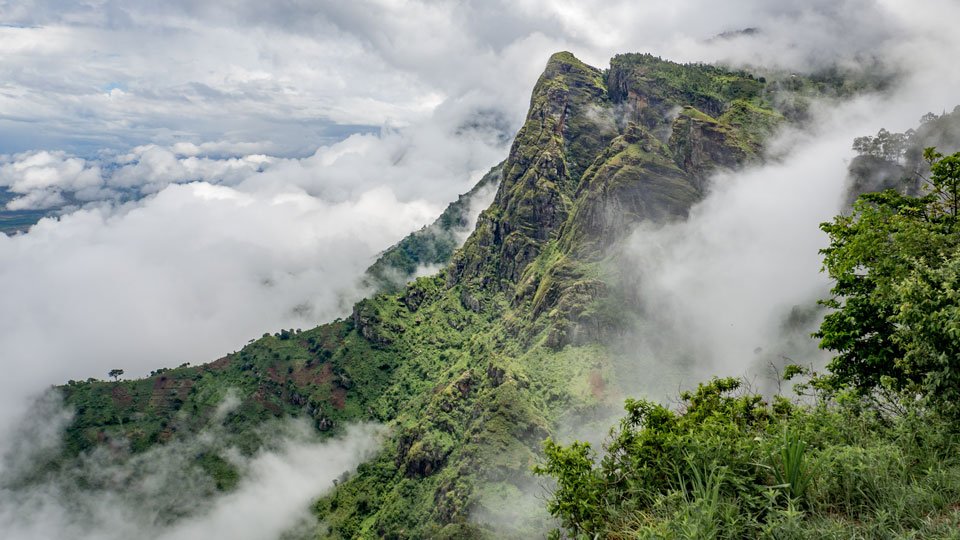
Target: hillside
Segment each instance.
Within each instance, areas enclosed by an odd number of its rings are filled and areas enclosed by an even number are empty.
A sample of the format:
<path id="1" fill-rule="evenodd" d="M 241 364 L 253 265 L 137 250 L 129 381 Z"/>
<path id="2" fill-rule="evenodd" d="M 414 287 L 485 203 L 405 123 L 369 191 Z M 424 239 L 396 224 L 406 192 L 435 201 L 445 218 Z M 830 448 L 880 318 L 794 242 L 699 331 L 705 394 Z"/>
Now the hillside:
<path id="1" fill-rule="evenodd" d="M 321 538 L 525 538 L 552 525 L 527 495 L 537 489 L 530 473 L 545 439 L 608 417 L 624 397 L 617 385 L 618 335 L 626 331 L 643 305 L 616 292 L 623 277 L 615 261 L 620 243 L 640 221 L 663 223 L 684 219 L 717 172 L 735 170 L 763 159 L 764 144 L 781 124 L 804 121 L 802 101 L 812 95 L 842 93 L 842 89 L 796 77 L 782 82 L 706 65 L 681 65 L 643 54 L 617 55 L 607 70 L 590 67 L 566 52 L 553 55 L 533 90 L 528 114 L 506 158 L 475 189 L 500 181 L 493 200 L 459 250 L 451 240 L 464 227 L 462 203 L 449 209 L 435 224 L 404 239 L 368 271 L 386 291 L 357 303 L 350 317 L 304 331 L 290 329 L 265 336 L 209 364 L 157 370 L 151 377 L 128 382 L 74 381 L 60 388 L 66 403 L 77 412 L 66 434 L 66 451 L 41 463 L 26 482 L 67 469 L 75 457 L 105 447 L 121 462 L 157 446 L 216 430 L 218 441 L 195 455 L 195 464 L 214 480 L 217 490 L 230 491 L 239 473 L 222 454 L 231 448 L 250 454 L 270 439 L 263 427 L 276 418 L 307 418 L 323 438 L 354 422 L 373 421 L 389 426 L 379 454 L 314 506 L 325 528 L 312 533 Z M 398 280 L 431 263 L 445 265 L 441 271 L 401 286 Z M 232 398 L 236 405 L 226 410 L 221 406 Z"/>
<path id="2" fill-rule="evenodd" d="M 432 223 L 410 234 L 380 254 L 375 262 L 366 271 L 365 281 L 378 290 L 396 292 L 421 273 L 433 274 L 436 268 L 448 263 L 457 249 L 472 230 L 474 215 L 487 206 L 502 178 L 504 163 L 500 163 L 483 176 L 471 190 L 459 196 L 457 200 L 449 204 L 442 214 Z"/>

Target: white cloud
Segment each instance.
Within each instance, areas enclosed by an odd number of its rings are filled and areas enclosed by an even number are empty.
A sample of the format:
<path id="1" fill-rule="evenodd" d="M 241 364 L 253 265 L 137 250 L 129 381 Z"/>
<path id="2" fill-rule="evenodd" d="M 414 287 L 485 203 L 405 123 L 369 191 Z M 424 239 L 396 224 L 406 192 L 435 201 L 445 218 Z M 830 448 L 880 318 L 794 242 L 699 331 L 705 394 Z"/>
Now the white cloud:
<path id="1" fill-rule="evenodd" d="M 6 208 L 11 211 L 44 209 L 56 207 L 63 205 L 66 201 L 61 194 L 59 190 L 47 190 L 41 189 L 31 191 L 26 195 L 13 199 L 6 204 Z"/>
<path id="2" fill-rule="evenodd" d="M 298 441 L 285 442 L 279 451 L 263 453 L 247 465 L 244 480 L 236 491 L 216 501 L 211 510 L 177 525 L 159 535 L 158 540 L 186 540 L 221 537 L 243 540 L 275 539 L 296 524 L 312 520 L 308 508 L 309 503 L 333 487 L 334 481 L 344 473 L 351 473 L 361 461 L 372 458 L 376 446 L 375 438 L 379 430 L 374 426 L 352 426 L 344 438 L 321 444 Z"/>
<path id="3" fill-rule="evenodd" d="M 104 375 L 110 368 L 121 367 L 134 377 L 160 367 L 209 361 L 267 331 L 290 327 L 310 327 L 348 313 L 351 305 L 363 295 L 355 282 L 377 252 L 433 218 L 440 208 L 419 201 L 402 202 L 386 187 L 370 189 L 347 201 L 331 203 L 309 196 L 296 187 L 246 192 L 202 182 L 171 186 L 137 203 L 88 209 L 41 221 L 29 234 L 0 238 L 0 292 L 6 308 L 0 314 L 0 337 L 6 376 L 2 400 L 9 413 L 24 406 L 24 398 L 47 384 Z"/>
<path id="4" fill-rule="evenodd" d="M 89 166 L 85 160 L 68 155 L 62 151 L 39 151 L 17 154 L 7 163 L 0 164 L 0 186 L 6 186 L 12 192 L 25 195 L 34 192 L 50 191 L 53 189 L 75 191 L 97 186 L 101 183 L 99 167 Z"/>
<path id="5" fill-rule="evenodd" d="M 314 429 L 306 422 L 261 426 L 267 444 L 254 456 L 245 456 L 222 441 L 226 439 L 216 426 L 191 437 L 178 439 L 122 461 L 105 449 L 98 449 L 56 475 L 40 477 L 25 485 L 17 480 L 54 455 L 62 428 L 71 417 L 50 394 L 18 432 L 15 448 L 0 448 L 0 529 L 8 540 L 33 540 L 68 537 L 80 540 L 107 540 L 131 538 L 170 540 L 223 537 L 244 540 L 270 540 L 300 526 L 318 526 L 309 506 L 315 499 L 333 488 L 337 479 L 353 473 L 358 464 L 376 455 L 382 428 L 375 425 L 349 425 L 341 437 L 318 442 Z M 212 451 L 227 460 L 243 475 L 236 488 L 225 494 L 217 492 L 212 480 L 194 462 L 195 456 Z"/>

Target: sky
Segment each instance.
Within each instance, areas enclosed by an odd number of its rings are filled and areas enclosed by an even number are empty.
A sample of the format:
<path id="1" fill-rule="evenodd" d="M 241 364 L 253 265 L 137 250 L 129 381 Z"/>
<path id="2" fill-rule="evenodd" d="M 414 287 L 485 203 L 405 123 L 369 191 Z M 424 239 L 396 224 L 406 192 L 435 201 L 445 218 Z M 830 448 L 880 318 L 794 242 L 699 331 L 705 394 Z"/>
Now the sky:
<path id="1" fill-rule="evenodd" d="M 913 127 L 924 112 L 950 110 L 959 103 L 960 74 L 953 55 L 960 47 L 953 27 L 960 10 L 954 1 L 845 0 L 729 1 L 420 0 L 165 2 L 0 0 L 0 186 L 15 195 L 7 210 L 55 208 L 57 214 L 18 236 L 0 236 L 0 362 L 5 371 L 0 390 L 0 447 L 10 443 L 19 417 L 43 389 L 70 379 L 103 378 L 115 367 L 136 378 L 156 368 L 211 361 L 268 331 L 319 324 L 348 314 L 352 304 L 366 293 L 356 278 L 381 250 L 430 221 L 504 157 L 525 115 L 533 85 L 551 53 L 566 50 L 601 69 L 616 52 L 648 52 L 678 61 L 724 62 L 737 66 L 765 66 L 798 71 L 834 64 L 853 68 L 879 61 L 902 75 L 889 94 L 822 106 L 820 132 L 783 136 L 781 147 L 797 156 L 735 177 L 694 212 L 691 228 L 637 233 L 637 255 L 662 277 L 651 293 L 681 321 L 692 312 L 704 330 L 703 348 L 730 334 L 716 331 L 724 306 L 758 282 L 737 273 L 749 261 L 764 287 L 750 298 L 773 297 L 777 306 L 789 306 L 824 286 L 815 250 L 822 240 L 815 225 L 836 211 L 852 136 Z M 766 225 L 768 233 L 749 256 L 735 257 L 729 248 Z M 781 282 L 768 277 L 785 266 L 803 294 L 780 298 Z M 707 276 L 689 272 L 691 255 L 707 253 L 720 272 Z M 788 206 L 792 211 L 753 214 L 758 219 L 736 219 L 759 204 Z M 674 252 L 660 257 L 649 248 L 669 238 L 685 239 Z M 683 290 L 703 290 L 711 309 L 676 296 Z M 711 37 L 748 27 L 758 32 L 722 40 Z M 737 351 L 757 340 L 738 333 Z M 786 247 L 773 232 L 782 231 L 797 242 Z M 762 183 L 773 175 L 782 183 Z"/>

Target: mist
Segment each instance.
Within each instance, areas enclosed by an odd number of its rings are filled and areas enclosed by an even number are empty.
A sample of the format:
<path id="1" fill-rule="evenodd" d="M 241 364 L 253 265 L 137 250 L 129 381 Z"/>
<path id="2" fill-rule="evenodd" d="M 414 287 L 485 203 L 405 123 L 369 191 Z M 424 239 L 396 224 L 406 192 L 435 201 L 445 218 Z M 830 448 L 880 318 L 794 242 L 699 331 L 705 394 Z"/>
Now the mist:
<path id="1" fill-rule="evenodd" d="M 783 132 L 771 147 L 791 150 L 766 164 L 712 177 L 705 199 L 693 207 L 687 220 L 659 226 L 643 222 L 628 238 L 626 252 L 616 263 L 626 269 L 628 293 L 643 305 L 637 327 L 626 337 L 623 348 L 639 352 L 623 370 L 632 373 L 639 394 L 669 402 L 680 391 L 716 376 L 744 377 L 759 390 L 770 390 L 770 376 L 789 363 L 822 368 L 828 357 L 810 336 L 823 314 L 815 301 L 829 296 L 830 283 L 821 270 L 820 250 L 828 241 L 817 225 L 839 213 L 847 189 L 846 174 L 851 136 L 868 128 L 870 113 L 877 105 L 874 99 L 866 98 L 842 105 L 823 108 L 816 115 L 814 132 Z"/>
<path id="2" fill-rule="evenodd" d="M 182 438 L 121 460 L 117 458 L 124 450 L 102 447 L 83 456 L 78 462 L 54 473 L 44 472 L 44 460 L 56 457 L 61 439 L 59 433 L 72 419 L 71 411 L 63 408 L 59 395 L 50 392 L 38 402 L 28 422 L 16 426 L 16 438 L 0 448 L 0 526 L 5 538 L 20 540 L 66 537 L 87 540 L 135 538 L 166 540 L 225 537 L 247 540 L 276 538 L 302 528 L 313 531 L 320 525 L 310 512 L 310 502 L 334 488 L 337 480 L 350 476 L 358 464 L 376 454 L 383 429 L 373 424 L 348 426 L 341 437 L 319 442 L 310 423 L 289 420 L 260 427 L 265 446 L 253 455 L 246 455 L 224 442 L 230 438 L 216 425 L 188 438 Z M 210 476 L 197 465 L 196 457 L 210 452 L 221 456 L 240 472 L 240 482 L 226 493 L 218 490 Z M 239 403 L 226 398 L 219 408 L 227 409 Z"/>
<path id="3" fill-rule="evenodd" d="M 953 110 L 960 99 L 951 89 L 960 79 L 960 71 L 948 58 L 960 45 L 955 35 L 936 31 L 936 22 L 889 4 L 883 5 L 901 15 L 897 25 L 903 39 L 895 41 L 872 41 L 872 58 L 883 59 L 883 70 L 899 74 L 890 90 L 866 94 L 847 101 L 823 100 L 813 103 L 811 119 L 803 129 L 789 128 L 769 143 L 764 163 L 711 178 L 704 200 L 693 207 L 687 220 L 662 226 L 643 223 L 635 229 L 618 264 L 627 276 L 624 293 L 642 304 L 642 313 L 635 329 L 620 346 L 634 352 L 621 370 L 634 394 L 670 402 L 682 391 L 715 376 L 741 376 L 756 392 L 789 392 L 789 384 L 775 380 L 786 363 L 822 369 L 831 353 L 820 350 L 810 334 L 818 328 L 824 312 L 815 301 L 829 297 L 830 281 L 821 271 L 821 250 L 829 243 L 819 224 L 846 210 L 844 198 L 850 188 L 847 167 L 855 155 L 851 149 L 852 138 L 886 129 L 901 131 L 918 126 L 920 116 L 927 111 Z M 873 60 L 865 61 L 854 70 L 870 71 Z M 738 57 L 749 58 L 750 50 L 739 50 Z M 938 6 L 956 15 L 957 7 Z"/>

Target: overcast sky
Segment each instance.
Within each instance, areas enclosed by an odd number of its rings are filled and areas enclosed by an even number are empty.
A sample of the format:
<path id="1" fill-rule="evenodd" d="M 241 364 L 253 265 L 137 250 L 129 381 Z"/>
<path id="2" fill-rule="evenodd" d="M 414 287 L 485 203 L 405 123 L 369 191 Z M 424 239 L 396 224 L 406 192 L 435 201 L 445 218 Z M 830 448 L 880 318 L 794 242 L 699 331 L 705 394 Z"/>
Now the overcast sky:
<path id="1" fill-rule="evenodd" d="M 837 62 L 847 66 L 874 56 L 904 73 L 901 106 L 857 117 L 866 130 L 909 128 L 924 111 L 951 110 L 957 101 L 955 3 L 947 0 L 909 3 L 894 0 L 686 1 L 461 0 L 428 2 L 416 0 L 171 2 L 0 0 L 0 184 L 18 195 L 8 209 L 45 208 L 74 203 L 59 220 L 47 219 L 22 236 L 0 237 L 0 357 L 7 376 L 0 390 L 6 410 L 17 411 L 27 394 L 70 378 L 103 377 L 113 367 L 139 377 L 158 367 L 210 361 L 268 330 L 314 325 L 345 313 L 361 294 L 354 277 L 384 248 L 428 221 L 506 155 L 513 136 L 522 123 L 533 84 L 550 54 L 564 49 L 601 68 L 615 52 L 643 51 L 678 60 L 772 65 L 797 70 Z M 762 32 L 733 39 L 708 41 L 718 33 L 756 26 Z"/>

